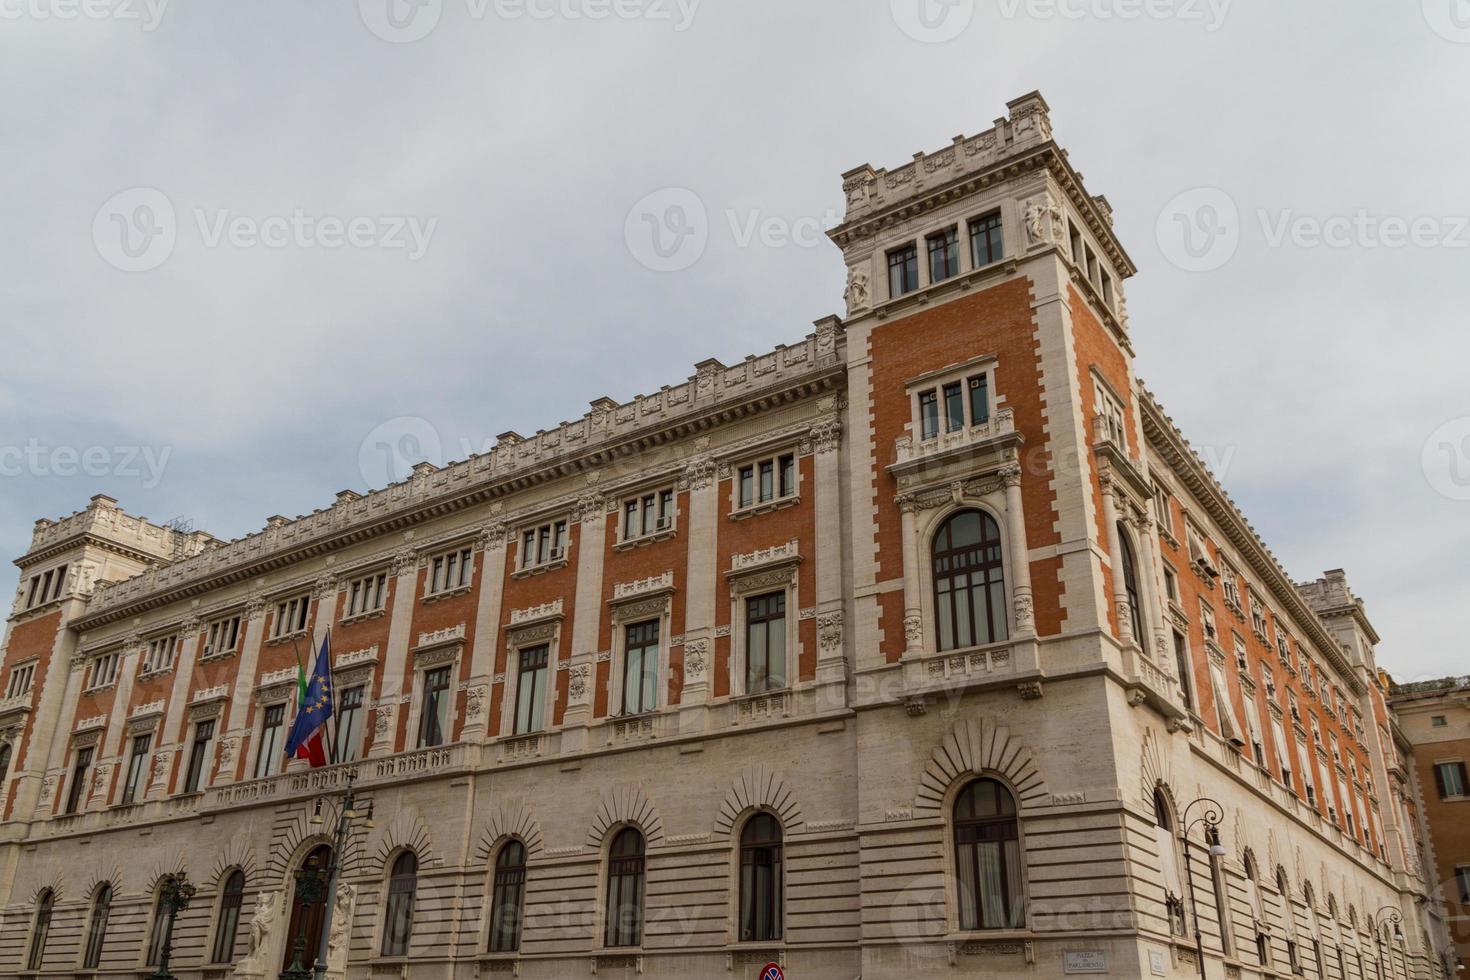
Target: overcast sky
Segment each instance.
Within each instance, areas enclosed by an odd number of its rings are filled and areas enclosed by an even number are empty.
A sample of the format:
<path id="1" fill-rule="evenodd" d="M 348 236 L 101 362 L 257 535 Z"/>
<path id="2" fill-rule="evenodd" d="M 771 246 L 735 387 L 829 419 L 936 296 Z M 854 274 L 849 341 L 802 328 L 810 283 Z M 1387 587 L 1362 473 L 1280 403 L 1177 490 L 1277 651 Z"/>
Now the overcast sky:
<path id="1" fill-rule="evenodd" d="M 1039 88 L 1051 104 L 1056 134 L 1094 193 L 1106 193 L 1139 273 L 1127 286 L 1139 371 L 1296 579 L 1343 566 L 1383 637 L 1380 659 L 1402 679 L 1470 671 L 1463 618 L 1470 607 L 1470 351 L 1464 300 L 1470 263 L 1470 4 L 1463 0 L 1212 0 L 419 0 L 167 4 L 156 0 L 0 0 L 0 126 L 6 173 L 0 193 L 0 553 L 23 553 L 35 518 L 70 514 L 100 490 L 155 521 L 179 517 L 226 539 L 329 503 L 338 489 L 379 486 L 416 451 L 441 462 L 582 414 L 595 396 L 623 399 L 684 379 L 705 356 L 731 362 L 805 335 L 814 319 L 840 311 L 844 272 L 838 251 L 812 230 L 838 219 L 841 172 L 864 162 L 890 167 L 991 125 L 1011 97 Z M 636 244 L 640 200 L 704 209 L 704 251 L 665 262 Z"/>

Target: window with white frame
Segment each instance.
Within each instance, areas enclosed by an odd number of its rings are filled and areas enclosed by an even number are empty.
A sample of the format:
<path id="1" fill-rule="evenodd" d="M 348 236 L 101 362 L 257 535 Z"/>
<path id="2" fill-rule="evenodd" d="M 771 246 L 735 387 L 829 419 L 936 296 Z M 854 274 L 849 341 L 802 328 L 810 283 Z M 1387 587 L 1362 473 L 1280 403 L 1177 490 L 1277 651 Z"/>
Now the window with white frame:
<path id="1" fill-rule="evenodd" d="M 360 757 L 363 735 L 363 722 L 365 714 L 365 685 L 358 684 L 341 689 L 338 695 L 338 703 L 335 721 L 336 728 L 335 739 L 339 763 L 355 761 Z"/>
<path id="2" fill-rule="evenodd" d="M 381 611 L 385 608 L 387 585 L 387 573 L 383 570 L 359 578 L 351 582 L 347 588 L 346 619 Z"/>
<path id="3" fill-rule="evenodd" d="M 143 663 L 143 672 L 149 673 L 167 670 L 173 666 L 178 640 L 177 635 L 160 636 L 149 641 L 145 651 Z"/>
<path id="4" fill-rule="evenodd" d="M 794 453 L 784 453 L 741 466 L 737 473 L 737 509 L 744 509 L 795 497 L 798 488 L 796 457 Z"/>
<path id="5" fill-rule="evenodd" d="M 916 394 L 917 417 L 914 425 L 921 442 L 935 439 L 942 433 L 951 433 L 989 423 L 991 411 L 991 379 L 988 369 L 978 368 L 974 371 L 963 372 L 956 376 L 936 380 L 932 385 L 921 387 Z"/>
<path id="6" fill-rule="evenodd" d="M 1237 573 L 1229 564 L 1221 562 L 1221 574 L 1222 590 L 1227 606 L 1237 613 L 1241 608 L 1241 596 Z"/>
<path id="7" fill-rule="evenodd" d="M 447 665 L 424 671 L 423 676 L 423 685 L 421 697 L 422 713 L 420 717 L 418 744 L 420 748 L 436 747 L 448 741 L 450 732 L 450 718 L 452 675 L 452 667 Z"/>
<path id="8" fill-rule="evenodd" d="M 1163 573 L 1165 597 L 1171 602 L 1177 603 L 1179 600 L 1179 592 L 1177 578 L 1177 574 L 1171 565 L 1164 563 L 1162 569 Z"/>
<path id="9" fill-rule="evenodd" d="M 541 644 L 517 650 L 517 677 L 514 733 L 518 735 L 538 732 L 544 729 L 544 708 L 549 666 L 549 645 Z"/>
<path id="10" fill-rule="evenodd" d="M 953 226 L 926 236 L 926 245 L 929 263 L 930 281 L 936 283 L 958 275 L 960 270 L 960 249 L 958 227 Z"/>
<path id="11" fill-rule="evenodd" d="M 241 633 L 241 616 L 236 614 L 212 621 L 208 626 L 205 645 L 202 656 L 206 658 L 213 656 L 219 656 L 238 650 Z"/>
<path id="12" fill-rule="evenodd" d="M 653 711 L 658 707 L 659 649 L 660 621 L 656 619 L 625 626 L 625 646 L 623 662 L 623 715 L 635 715 Z"/>
<path id="13" fill-rule="evenodd" d="M 286 704 L 282 702 L 264 707 L 254 771 L 254 778 L 258 779 L 271 776 L 280 771 L 283 753 Z"/>
<path id="14" fill-rule="evenodd" d="M 1254 590 L 1249 590 L 1250 613 L 1253 632 L 1259 637 L 1264 639 L 1266 635 L 1267 625 L 1264 602 Z"/>
<path id="15" fill-rule="evenodd" d="M 520 568 L 524 570 L 547 565 L 565 559 L 567 551 L 569 522 L 565 519 L 558 519 L 524 530 L 521 535 Z"/>
<path id="16" fill-rule="evenodd" d="M 97 656 L 92 662 L 87 689 L 92 690 L 108 687 L 116 682 L 121 656 L 121 651 L 114 651 Z"/>
<path id="17" fill-rule="evenodd" d="M 309 593 L 277 601 L 272 624 L 271 639 L 278 639 L 305 631 L 309 614 L 311 598 Z"/>
<path id="18" fill-rule="evenodd" d="M 36 664 L 36 660 L 12 667 L 6 687 L 6 699 L 19 697 L 29 693 L 33 687 Z"/>
<path id="19" fill-rule="evenodd" d="M 65 564 L 30 577 L 25 606 L 28 609 L 59 599 L 65 588 L 68 565 Z"/>
<path id="20" fill-rule="evenodd" d="M 1096 413 L 1102 417 L 1108 438 L 1119 447 L 1126 450 L 1127 445 L 1126 432 L 1127 428 L 1123 406 L 1121 402 L 1100 379 L 1094 378 L 1094 386 Z"/>
<path id="21" fill-rule="evenodd" d="M 1154 485 L 1154 501 L 1157 521 L 1162 532 L 1170 539 L 1175 538 L 1171 498 L 1168 489 L 1161 485 Z"/>
<path id="22" fill-rule="evenodd" d="M 745 598 L 746 693 L 755 694 L 784 689 L 787 685 L 787 654 L 786 591 Z"/>
<path id="23" fill-rule="evenodd" d="M 1215 620 L 1214 610 L 1210 604 L 1201 597 L 1200 604 L 1200 609 L 1202 629 L 1207 640 L 1218 642 L 1218 635 Z"/>
<path id="24" fill-rule="evenodd" d="M 638 494 L 625 500 L 622 507 L 621 541 L 626 542 L 648 537 L 672 530 L 675 516 L 675 497 L 673 488 L 663 488 L 658 490 Z"/>
<path id="25" fill-rule="evenodd" d="M 467 545 L 437 555 L 430 559 L 425 584 L 425 596 L 432 596 L 455 591 L 469 586 L 472 580 L 473 564 L 473 549 Z"/>
<path id="26" fill-rule="evenodd" d="M 1004 255 L 1002 220 L 999 212 L 995 211 L 970 220 L 968 228 L 970 236 L 972 261 L 974 268 L 978 269 L 1002 259 Z"/>

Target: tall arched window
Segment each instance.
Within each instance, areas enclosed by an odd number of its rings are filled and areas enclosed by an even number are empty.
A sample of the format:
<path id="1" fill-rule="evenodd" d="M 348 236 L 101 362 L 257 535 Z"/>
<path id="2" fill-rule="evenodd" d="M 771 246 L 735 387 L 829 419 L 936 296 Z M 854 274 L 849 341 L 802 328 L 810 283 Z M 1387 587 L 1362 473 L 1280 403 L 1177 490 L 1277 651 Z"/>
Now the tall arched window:
<path id="1" fill-rule="evenodd" d="M 957 797 L 954 807 L 954 837 L 956 856 L 956 887 L 960 928 L 966 930 L 1022 927 L 1024 923 L 1023 874 L 1019 844 L 1017 813 L 1013 795 L 1002 785 L 993 779 L 979 779 L 968 785 Z"/>
<path id="2" fill-rule="evenodd" d="M 1146 647 L 1137 572 L 1137 565 L 1132 545 L 1124 524 L 1120 521 L 1117 528 L 1120 544 L 1125 588 L 1129 605 L 1132 636 L 1141 646 Z"/>
<path id="3" fill-rule="evenodd" d="M 212 963 L 225 963 L 233 961 L 245 881 L 243 871 L 237 869 L 226 878 L 222 893 L 214 943 L 212 953 Z"/>
<path id="4" fill-rule="evenodd" d="M 519 948 L 523 915 L 524 888 L 526 876 L 526 849 L 519 840 L 510 840 L 502 847 L 496 862 L 493 887 L 489 952 L 513 952 Z"/>
<path id="5" fill-rule="evenodd" d="M 394 956 L 399 957 L 408 955 L 412 931 L 418 867 L 417 859 L 412 851 L 403 851 L 394 862 L 388 884 L 384 932 L 381 950 L 383 956 Z"/>
<path id="6" fill-rule="evenodd" d="M 1186 929 L 1184 910 L 1182 878 L 1179 861 L 1178 847 L 1173 828 L 1172 811 L 1162 789 L 1156 789 L 1153 796 L 1156 845 L 1163 872 L 1166 910 L 1171 932 L 1175 935 L 1185 935 Z"/>
<path id="7" fill-rule="evenodd" d="M 157 888 L 154 904 L 145 964 L 150 967 L 159 965 L 168 916 L 168 910 L 164 898 L 163 882 L 160 882 Z"/>
<path id="8" fill-rule="evenodd" d="M 974 509 L 955 513 L 940 528 L 933 542 L 932 556 L 938 649 L 942 651 L 1004 641 L 1008 635 L 1001 535 L 997 522 L 988 514 Z"/>
<path id="9" fill-rule="evenodd" d="M 758 813 L 745 825 L 740 842 L 740 941 L 776 941 L 782 937 L 783 914 L 782 829 L 780 824 L 770 813 Z"/>
<path id="10" fill-rule="evenodd" d="M 49 888 L 42 892 L 37 901 L 36 916 L 27 961 L 29 970 L 36 971 L 40 969 L 43 963 L 54 904 L 54 894 Z"/>
<path id="11" fill-rule="evenodd" d="M 86 944 L 82 964 L 84 969 L 94 969 L 99 966 L 107 932 L 112 894 L 111 885 L 104 883 L 98 889 L 95 896 L 88 927 Z"/>
<path id="12" fill-rule="evenodd" d="M 645 867 L 644 838 L 636 828 L 624 828 L 614 839 L 609 853 L 605 942 L 606 947 L 639 946 L 642 938 Z"/>

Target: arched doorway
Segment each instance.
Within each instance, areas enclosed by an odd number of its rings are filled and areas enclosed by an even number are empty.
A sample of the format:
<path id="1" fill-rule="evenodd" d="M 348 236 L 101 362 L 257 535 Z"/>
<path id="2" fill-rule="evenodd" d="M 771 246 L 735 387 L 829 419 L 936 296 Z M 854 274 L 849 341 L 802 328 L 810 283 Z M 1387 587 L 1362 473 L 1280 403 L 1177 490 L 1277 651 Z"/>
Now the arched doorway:
<path id="1" fill-rule="evenodd" d="M 326 876 L 332 853 L 331 846 L 323 844 L 311 851 L 302 862 L 300 869 L 303 874 L 320 875 L 321 883 L 316 901 L 304 906 L 296 898 L 293 878 L 293 887 L 291 911 L 282 963 L 283 972 L 291 966 L 295 955 L 297 939 L 305 929 L 305 951 L 302 957 L 302 965 L 309 968 L 314 964 L 320 946 L 326 899 Z"/>

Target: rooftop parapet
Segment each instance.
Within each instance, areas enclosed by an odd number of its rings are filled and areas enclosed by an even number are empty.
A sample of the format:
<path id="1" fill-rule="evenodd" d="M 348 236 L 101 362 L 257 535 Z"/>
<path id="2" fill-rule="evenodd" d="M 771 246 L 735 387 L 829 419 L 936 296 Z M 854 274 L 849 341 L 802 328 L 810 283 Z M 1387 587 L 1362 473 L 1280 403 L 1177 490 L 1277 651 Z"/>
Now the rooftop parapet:
<path id="1" fill-rule="evenodd" d="M 36 521 L 30 551 L 15 562 L 20 566 L 42 558 L 45 553 L 87 536 L 167 563 L 198 555 L 216 540 L 205 532 L 185 532 L 166 525 L 152 523 L 145 517 L 128 515 L 111 496 L 99 494 L 92 497 L 86 508 L 60 520 L 41 519 Z"/>

